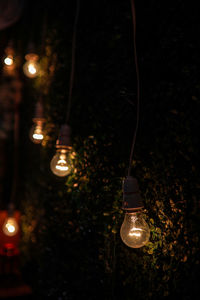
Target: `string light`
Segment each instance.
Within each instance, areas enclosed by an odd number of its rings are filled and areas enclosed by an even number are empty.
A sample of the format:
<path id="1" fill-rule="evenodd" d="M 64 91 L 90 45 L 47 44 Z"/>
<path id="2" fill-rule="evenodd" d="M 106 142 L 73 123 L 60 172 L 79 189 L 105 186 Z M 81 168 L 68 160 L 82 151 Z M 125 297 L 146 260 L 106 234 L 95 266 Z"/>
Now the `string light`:
<path id="1" fill-rule="evenodd" d="M 20 91 L 17 96 L 15 104 L 14 123 L 14 140 L 13 161 L 13 175 L 11 191 L 10 202 L 8 206 L 8 216 L 5 221 L 2 227 L 2 229 L 5 235 L 10 236 L 14 236 L 18 233 L 19 229 L 19 226 L 17 221 L 15 217 L 15 207 L 14 203 L 16 196 L 17 192 L 18 180 L 18 170 L 19 164 L 18 166 L 19 160 L 19 111 L 20 95 Z"/>
<path id="2" fill-rule="evenodd" d="M 33 53 L 30 53 L 25 56 L 26 62 L 23 66 L 23 70 L 25 75 L 30 78 L 34 78 L 38 76 L 39 75 L 40 67 L 39 63 L 38 62 L 39 56 L 37 54 Z"/>
<path id="3" fill-rule="evenodd" d="M 3 225 L 2 229 L 5 235 L 9 236 L 13 236 L 17 234 L 19 230 L 19 227 L 17 222 L 15 218 L 13 217 L 7 217 Z"/>
<path id="4" fill-rule="evenodd" d="M 142 210 L 143 206 L 142 199 L 139 193 L 139 188 L 137 180 L 131 176 L 130 177 L 132 165 L 133 153 L 135 145 L 139 122 L 140 94 L 139 71 L 137 59 L 136 42 L 136 22 L 135 7 L 134 0 L 130 0 L 131 4 L 132 15 L 133 25 L 134 53 L 135 63 L 136 68 L 137 86 L 137 112 L 136 127 L 134 131 L 133 139 L 131 149 L 129 161 L 128 174 L 123 183 L 123 204 L 122 208 L 125 212 L 125 217 L 122 225 L 120 231 L 120 235 L 123 242 L 128 246 L 132 248 L 139 248 L 143 246 L 148 243 L 150 236 L 150 230 L 148 225 L 143 217 Z"/>
<path id="5" fill-rule="evenodd" d="M 15 67 L 14 56 L 14 51 L 12 46 L 8 46 L 5 50 L 5 55 L 3 60 L 4 66 L 4 70 L 8 72 L 13 71 Z"/>
<path id="6" fill-rule="evenodd" d="M 66 176 L 70 174 L 73 168 L 72 153 L 72 149 L 70 139 L 70 127 L 66 124 L 61 126 L 60 133 L 58 139 L 56 143 L 56 149 L 57 147 L 56 153 L 53 157 L 51 161 L 50 166 L 51 169 L 54 174 L 60 177 L 62 177 Z"/>
<path id="7" fill-rule="evenodd" d="M 44 137 L 42 129 L 42 123 L 41 121 L 37 121 L 36 124 L 33 125 L 31 129 L 30 134 L 31 140 L 35 143 L 41 143 L 41 141 L 42 141 Z"/>
<path id="8" fill-rule="evenodd" d="M 142 210 L 143 206 L 141 197 L 139 193 L 139 188 L 138 183 L 136 179 L 130 176 L 127 176 L 123 183 L 123 210 L 125 210 L 125 217 L 123 223 L 121 227 L 120 234 L 122 241 L 128 246 L 132 248 L 139 248 L 145 245 L 149 241 L 150 233 L 149 227 L 143 217 Z"/>
<path id="9" fill-rule="evenodd" d="M 8 206 L 8 209 L 7 216 L 3 224 L 2 229 L 3 233 L 8 236 L 13 236 L 17 234 L 19 230 L 19 226 L 17 221 L 15 217 L 15 207 L 13 202 L 10 202 Z"/>
<path id="10" fill-rule="evenodd" d="M 9 66 L 13 65 L 14 62 L 13 57 L 12 55 L 8 55 L 4 60 L 5 65 Z"/>
<path id="11" fill-rule="evenodd" d="M 66 124 L 62 125 L 61 127 L 59 136 L 57 140 L 56 145 L 57 150 L 55 155 L 54 156 L 51 161 L 50 166 L 51 169 L 54 174 L 60 177 L 63 177 L 68 175 L 72 172 L 73 168 L 72 154 L 72 150 L 70 138 L 70 134 L 71 130 L 68 124 L 70 115 L 72 96 L 72 92 L 74 79 L 75 61 L 76 40 L 76 36 L 78 20 L 80 8 L 80 0 L 77 0 L 76 16 L 75 16 L 73 33 L 72 42 L 72 61 L 70 78 L 69 91 L 68 104 L 66 118 Z"/>
<path id="12" fill-rule="evenodd" d="M 36 144 L 40 144 L 42 141 L 44 137 L 43 128 L 43 124 L 44 126 L 45 119 L 43 116 L 43 108 L 41 100 L 40 101 L 36 103 L 35 114 L 34 118 L 32 119 L 34 124 L 33 125 L 30 130 L 29 135 L 32 142 Z"/>

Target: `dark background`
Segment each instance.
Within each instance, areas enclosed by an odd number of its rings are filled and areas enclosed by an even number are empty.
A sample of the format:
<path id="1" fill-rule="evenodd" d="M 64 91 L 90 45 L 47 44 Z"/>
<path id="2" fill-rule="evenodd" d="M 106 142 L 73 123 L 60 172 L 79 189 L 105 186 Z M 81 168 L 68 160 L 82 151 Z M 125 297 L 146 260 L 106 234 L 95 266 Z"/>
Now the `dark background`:
<path id="1" fill-rule="evenodd" d="M 75 77 L 70 121 L 73 147 L 77 155 L 74 162 L 77 172 L 65 178 L 57 178 L 50 172 L 49 163 L 55 152 L 55 143 L 60 125 L 64 122 L 67 107 L 71 61 L 71 47 L 76 1 L 61 1 L 27 2 L 20 20 L 15 25 L 1 32 L 1 54 L 9 38 L 13 38 L 17 55 L 23 59 L 29 39 L 33 39 L 45 75 L 34 80 L 26 79 L 19 69 L 23 83 L 23 100 L 20 107 L 20 178 L 16 203 L 22 214 L 21 266 L 25 279 L 33 288 L 35 299 L 134 299 L 198 299 L 199 289 L 199 231 L 200 227 L 199 202 L 199 135 L 200 89 L 200 29 L 198 8 L 186 1 L 135 1 L 137 22 L 137 47 L 141 86 L 141 107 L 139 128 L 135 150 L 132 174 L 137 177 L 144 201 L 146 218 L 151 230 L 150 244 L 140 249 L 132 249 L 125 246 L 120 239 L 119 230 L 123 220 L 121 183 L 127 169 L 132 138 L 136 120 L 136 80 L 133 47 L 133 32 L 130 1 L 126 0 L 116 1 L 81 1 L 77 35 Z M 28 137 L 33 115 L 34 105 L 41 93 L 43 95 L 46 121 L 45 129 L 46 135 L 41 146 L 33 145 Z M 5 209 L 5 199 L 1 205 Z M 46 30 L 43 26 L 46 19 Z"/>

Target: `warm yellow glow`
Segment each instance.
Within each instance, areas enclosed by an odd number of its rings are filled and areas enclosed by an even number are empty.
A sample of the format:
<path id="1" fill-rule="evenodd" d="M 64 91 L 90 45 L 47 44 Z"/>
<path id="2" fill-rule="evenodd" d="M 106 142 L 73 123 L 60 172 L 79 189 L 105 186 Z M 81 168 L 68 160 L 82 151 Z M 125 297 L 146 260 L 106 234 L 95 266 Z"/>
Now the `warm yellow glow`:
<path id="1" fill-rule="evenodd" d="M 68 175 L 69 175 L 72 169 L 72 165 L 71 154 L 68 150 L 64 149 L 58 149 L 56 153 L 51 161 L 50 166 L 53 173 L 58 176 L 61 177 Z"/>
<path id="2" fill-rule="evenodd" d="M 11 224 L 6 224 L 6 227 L 10 233 L 13 233 L 15 231 L 15 227 Z"/>
<path id="3" fill-rule="evenodd" d="M 42 123 L 35 123 L 32 127 L 30 131 L 30 137 L 33 142 L 37 144 L 41 143 L 41 141 L 42 141 L 44 137 L 43 130 L 42 125 L 43 127 Z"/>
<path id="4" fill-rule="evenodd" d="M 33 63 L 31 63 L 28 65 L 28 69 L 29 73 L 33 74 L 32 75 L 36 73 L 37 70 L 36 69 Z"/>
<path id="5" fill-rule="evenodd" d="M 66 171 L 70 168 L 65 164 L 67 164 L 66 160 L 62 159 L 60 159 L 57 164 L 56 167 L 56 169 L 63 171 Z"/>
<path id="6" fill-rule="evenodd" d="M 13 63 L 13 58 L 11 56 L 7 56 L 4 60 L 4 62 L 7 66 L 11 66 Z"/>
<path id="7" fill-rule="evenodd" d="M 23 70 L 25 75 L 30 78 L 33 78 L 39 75 L 40 70 L 40 66 L 37 60 L 34 59 L 30 57 L 30 58 L 28 57 L 27 61 L 23 66 Z"/>
<path id="8" fill-rule="evenodd" d="M 143 230 L 142 229 L 134 227 L 130 230 L 129 235 L 130 236 L 140 237 L 141 236 L 141 232 L 139 232 Z"/>
<path id="9" fill-rule="evenodd" d="M 5 235 L 10 236 L 14 236 L 18 231 L 18 225 L 15 219 L 16 218 L 10 217 L 8 217 L 4 223 L 3 228 L 2 228 Z"/>
<path id="10" fill-rule="evenodd" d="M 43 134 L 40 134 L 34 133 L 33 136 L 34 139 L 38 140 L 42 140 L 44 138 Z"/>
<path id="11" fill-rule="evenodd" d="M 126 213 L 125 216 L 124 221 L 121 227 L 120 233 L 122 241 L 129 247 L 134 248 L 139 248 L 145 245 L 149 240 L 150 235 L 150 231 L 148 225 L 145 221 L 143 217 L 141 212 L 137 212 L 133 213 Z"/>

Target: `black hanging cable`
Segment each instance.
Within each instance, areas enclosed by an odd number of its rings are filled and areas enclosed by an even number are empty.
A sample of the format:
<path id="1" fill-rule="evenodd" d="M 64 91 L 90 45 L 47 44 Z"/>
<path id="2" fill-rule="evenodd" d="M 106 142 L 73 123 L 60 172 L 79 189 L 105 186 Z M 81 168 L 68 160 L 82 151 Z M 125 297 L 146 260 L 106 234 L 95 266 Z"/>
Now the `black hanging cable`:
<path id="1" fill-rule="evenodd" d="M 137 89 L 137 112 L 136 121 L 136 125 L 134 133 L 133 138 L 130 155 L 129 162 L 128 172 L 128 176 L 130 176 L 131 171 L 132 167 L 133 154 L 136 140 L 139 122 L 140 104 L 140 89 L 139 72 L 138 63 L 136 47 L 136 18 L 135 5 L 134 0 L 130 0 L 131 4 L 132 17 L 133 27 L 133 33 L 134 51 L 134 56 L 136 71 Z"/>
<path id="2" fill-rule="evenodd" d="M 68 123 L 70 115 L 71 106 L 72 96 L 72 92 L 74 80 L 75 62 L 75 57 L 76 43 L 77 27 L 79 15 L 80 9 L 80 0 L 77 0 L 76 12 L 73 29 L 72 46 L 72 58 L 71 71 L 70 78 L 69 89 L 68 104 L 67 109 L 66 122 Z"/>

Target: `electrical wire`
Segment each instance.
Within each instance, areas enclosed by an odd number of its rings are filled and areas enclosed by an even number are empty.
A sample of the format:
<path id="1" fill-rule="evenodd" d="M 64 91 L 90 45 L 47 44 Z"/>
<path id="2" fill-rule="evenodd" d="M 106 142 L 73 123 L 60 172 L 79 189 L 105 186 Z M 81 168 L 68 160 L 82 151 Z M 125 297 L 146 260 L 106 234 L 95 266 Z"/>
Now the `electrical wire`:
<path id="1" fill-rule="evenodd" d="M 134 0 L 130 0 L 131 4 L 132 19 L 133 25 L 133 33 L 134 51 L 134 56 L 136 72 L 137 88 L 137 106 L 136 121 L 136 125 L 133 137 L 133 139 L 130 154 L 128 170 L 128 175 L 129 177 L 131 173 L 133 156 L 135 145 L 138 129 L 139 122 L 140 106 L 140 89 L 139 72 L 138 63 L 136 45 L 136 18 L 135 5 Z"/>
<path id="2" fill-rule="evenodd" d="M 71 106 L 72 98 L 72 92 L 74 80 L 75 62 L 75 57 L 76 43 L 77 27 L 79 15 L 80 9 L 80 0 L 77 0 L 76 14 L 75 17 L 73 30 L 72 45 L 72 60 L 71 69 L 70 80 L 69 89 L 68 104 L 67 109 L 66 122 L 68 123 L 70 115 Z"/>

